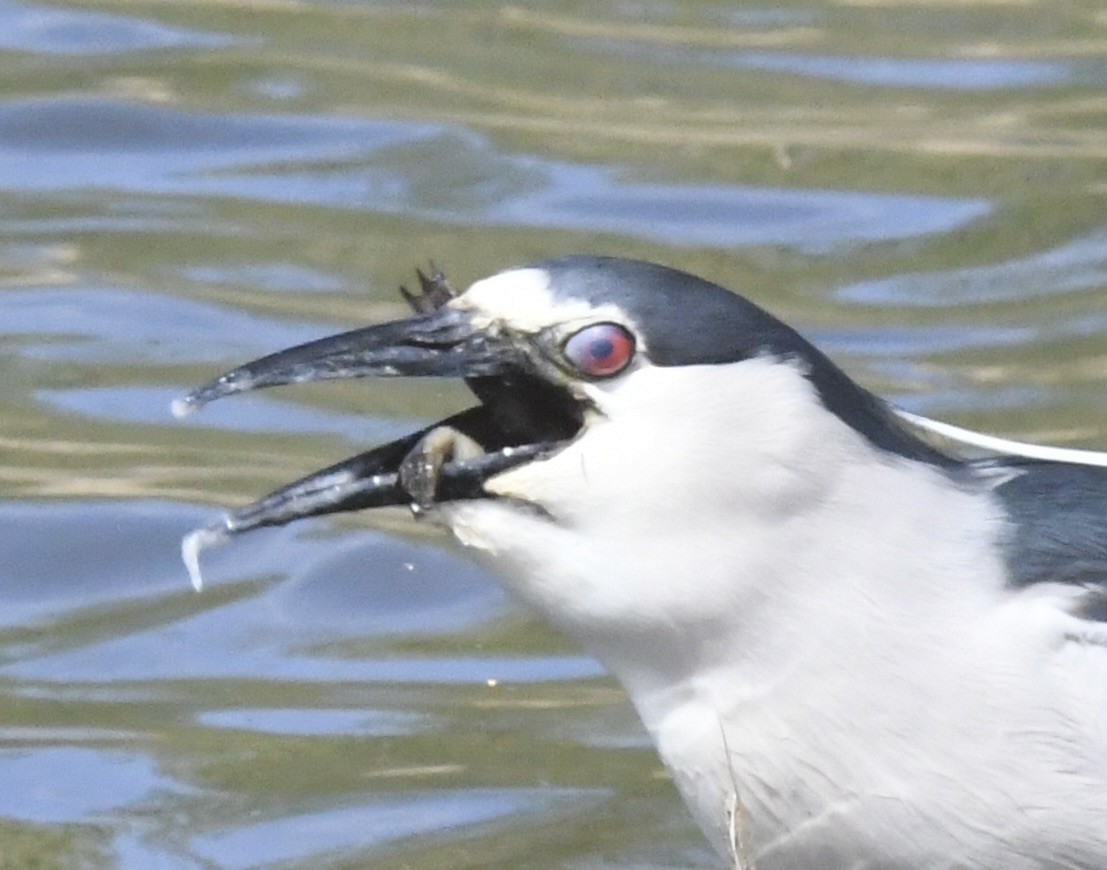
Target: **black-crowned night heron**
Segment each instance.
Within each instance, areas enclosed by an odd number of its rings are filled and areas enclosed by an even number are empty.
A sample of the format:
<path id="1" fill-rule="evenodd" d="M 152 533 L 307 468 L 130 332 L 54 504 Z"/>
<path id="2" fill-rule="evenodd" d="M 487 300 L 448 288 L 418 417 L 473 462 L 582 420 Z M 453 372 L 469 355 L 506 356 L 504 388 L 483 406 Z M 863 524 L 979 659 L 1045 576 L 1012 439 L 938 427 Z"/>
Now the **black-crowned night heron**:
<path id="1" fill-rule="evenodd" d="M 243 530 L 328 512 L 404 503 L 434 517 L 484 558 L 506 585 L 595 655 L 623 683 L 692 813 L 718 851 L 757 868 L 1010 870 L 1107 868 L 1107 454 L 1017 445 L 899 413 L 862 388 L 796 332 L 743 298 L 690 275 L 645 262 L 569 256 L 499 273 L 454 296 L 440 276 L 424 280 L 410 319 L 359 329 L 271 355 L 222 376 L 178 403 L 178 413 L 241 390 L 326 378 L 429 375 L 466 378 L 480 404 L 426 429 L 311 475 L 188 537 L 183 548 L 195 579 L 199 547 Z M 958 459 L 919 436 L 920 427 L 994 450 L 991 459 Z"/>

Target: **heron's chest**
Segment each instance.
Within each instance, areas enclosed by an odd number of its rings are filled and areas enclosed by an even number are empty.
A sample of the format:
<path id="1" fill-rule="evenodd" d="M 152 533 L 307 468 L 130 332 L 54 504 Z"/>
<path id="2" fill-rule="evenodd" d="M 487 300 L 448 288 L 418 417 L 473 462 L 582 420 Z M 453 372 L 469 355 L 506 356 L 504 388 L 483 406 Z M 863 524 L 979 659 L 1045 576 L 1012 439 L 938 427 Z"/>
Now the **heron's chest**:
<path id="1" fill-rule="evenodd" d="M 902 866 L 929 866 L 927 851 L 913 852 L 912 842 L 937 846 L 936 819 L 922 799 L 929 791 L 904 772 L 913 768 L 915 756 L 944 761 L 939 743 L 949 741 L 923 723 L 912 732 L 909 709 L 884 709 L 882 715 L 845 693 L 840 704 L 815 696 L 817 686 L 806 687 L 810 707 L 803 704 L 801 686 L 791 686 L 787 696 L 733 693 L 724 705 L 716 694 L 693 692 L 679 702 L 640 710 L 674 782 L 702 830 L 720 853 L 755 858 L 758 870 L 811 866 L 829 870 Z M 888 734 L 913 734 L 914 747 L 903 744 Z"/>
<path id="2" fill-rule="evenodd" d="M 723 711 L 702 697 L 673 705 L 660 717 L 643 710 L 643 716 L 677 788 L 705 835 L 719 852 L 733 856 L 758 857 L 758 868 L 763 866 L 761 855 L 819 816 L 828 804 L 838 803 L 838 796 L 831 796 L 825 758 L 818 758 L 783 722 L 753 707 L 744 711 L 741 718 L 736 718 L 733 710 Z"/>

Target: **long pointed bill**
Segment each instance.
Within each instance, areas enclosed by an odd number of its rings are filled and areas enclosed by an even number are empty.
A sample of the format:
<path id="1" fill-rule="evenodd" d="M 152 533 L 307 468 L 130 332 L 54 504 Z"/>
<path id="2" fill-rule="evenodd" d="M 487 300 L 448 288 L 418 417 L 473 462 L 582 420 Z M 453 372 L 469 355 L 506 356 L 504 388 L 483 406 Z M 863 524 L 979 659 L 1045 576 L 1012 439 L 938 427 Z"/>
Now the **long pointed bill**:
<path id="1" fill-rule="evenodd" d="M 465 311 L 444 306 L 408 319 L 364 328 L 317 340 L 249 362 L 209 382 L 173 404 L 174 415 L 183 416 L 214 400 L 242 392 L 297 382 L 377 376 L 432 376 L 465 378 L 483 403 L 435 425 L 302 478 L 184 537 L 181 552 L 195 586 L 200 586 L 199 555 L 202 549 L 254 528 L 277 525 L 312 516 L 392 505 L 410 505 L 418 511 L 440 502 L 489 497 L 482 486 L 490 477 L 552 453 L 579 430 L 581 414 L 570 396 L 529 373 L 525 353 L 509 334 L 478 329 Z"/>
<path id="2" fill-rule="evenodd" d="M 467 378 L 503 374 L 519 361 L 519 353 L 510 341 L 475 328 L 466 312 L 444 306 L 431 313 L 363 328 L 313 341 L 255 360 L 222 375 L 173 403 L 173 415 L 182 417 L 217 399 L 242 392 L 286 384 L 327 379 L 344 379 L 371 376 L 434 376 Z"/>

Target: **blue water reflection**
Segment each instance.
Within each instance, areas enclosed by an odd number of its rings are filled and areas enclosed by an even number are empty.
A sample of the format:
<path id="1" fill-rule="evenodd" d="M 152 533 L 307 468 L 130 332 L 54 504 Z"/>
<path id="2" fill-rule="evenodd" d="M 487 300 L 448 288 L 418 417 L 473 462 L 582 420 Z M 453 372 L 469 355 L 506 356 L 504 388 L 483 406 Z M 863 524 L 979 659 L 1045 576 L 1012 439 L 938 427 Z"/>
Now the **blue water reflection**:
<path id="1" fill-rule="evenodd" d="M 328 433 L 341 436 L 351 442 L 363 445 L 392 440 L 414 431 L 420 423 L 415 418 L 391 419 L 367 413 L 343 414 L 275 400 L 263 395 L 247 395 L 232 404 L 216 404 L 202 414 L 189 416 L 180 421 L 181 425 L 237 431 L 299 433 Z M 155 426 L 168 424 L 170 403 L 188 392 L 186 385 L 175 387 L 103 387 L 61 390 L 39 390 L 33 395 L 36 400 L 60 411 L 111 421 Z"/>
<path id="2" fill-rule="evenodd" d="M 231 196 L 262 201 L 308 203 L 476 225 L 516 225 L 623 234 L 676 245 L 791 245 L 807 251 L 823 251 L 837 246 L 947 232 L 987 216 L 992 210 L 988 200 L 837 190 L 803 190 L 724 184 L 702 185 L 636 181 L 621 167 L 580 164 L 501 151 L 473 131 L 421 123 L 296 116 L 207 115 L 168 107 L 93 101 L 51 101 L 0 106 L 0 187 L 55 192 L 93 187 L 132 193 Z M 176 147 L 183 139 L 191 143 L 187 151 Z M 417 160 L 405 152 L 418 145 Z"/>
<path id="3" fill-rule="evenodd" d="M 182 47 L 207 48 L 229 46 L 236 41 L 227 35 L 168 26 L 147 19 L 101 12 L 70 9 L 4 0 L 0 0 L 0 48 L 17 51 L 50 54 L 91 55 L 120 53 Z"/>
<path id="4" fill-rule="evenodd" d="M 1036 253 L 1001 262 L 941 271 L 933 273 L 908 272 L 882 278 L 856 282 L 838 289 L 835 296 L 844 302 L 913 307 L 943 307 L 1010 302 L 1046 295 L 1073 294 L 1087 292 L 1107 283 L 1107 234 L 1098 232 Z"/>
<path id="5" fill-rule="evenodd" d="M 979 92 L 1000 90 L 1054 87 L 1075 81 L 1090 85 L 1103 76 L 1090 65 L 1074 64 L 1068 60 L 955 57 L 920 57 L 818 54 L 783 50 L 730 50 L 691 46 L 671 47 L 619 39 L 581 38 L 572 43 L 576 49 L 592 53 L 607 53 L 681 66 L 707 66 L 792 75 L 865 87 L 898 88 Z"/>
<path id="6" fill-rule="evenodd" d="M 116 682 L 201 679 L 307 680 L 322 683 L 355 682 L 484 684 L 489 680 L 519 683 L 595 678 L 603 673 L 596 661 L 580 655 L 501 656 L 337 655 L 329 651 L 344 640 L 418 633 L 427 636 L 470 630 L 511 613 L 503 591 L 476 566 L 452 553 L 373 532 L 321 536 L 322 523 L 304 523 L 295 528 L 262 531 L 204 555 L 209 591 L 199 596 L 190 591 L 177 546 L 185 531 L 213 518 L 211 512 L 177 504 L 130 501 L 51 505 L 0 504 L 0 520 L 9 531 L 0 541 L 0 600 L 4 624 L 36 627 L 4 644 L 0 675 L 27 681 L 106 684 Z M 93 605 L 110 606 L 120 615 L 113 631 L 61 642 L 61 628 Z M 74 568 L 33 583 L 44 547 L 50 546 L 57 560 Z M 149 616 L 135 623 L 122 617 L 140 605 Z"/>
<path id="7" fill-rule="evenodd" d="M 983 91 L 1011 88 L 1043 87 L 1061 84 L 1071 75 L 1069 67 L 1062 62 L 997 59 L 870 57 L 819 55 L 766 51 L 737 53 L 727 58 L 716 54 L 713 62 L 751 69 L 786 73 L 870 86 Z"/>
<path id="8" fill-rule="evenodd" d="M 0 299 L 0 335 L 19 336 L 18 353 L 35 359 L 125 363 L 139 361 L 165 363 L 208 362 L 241 359 L 311 340 L 336 331 L 336 326 L 277 320 L 234 309 L 152 292 L 143 293 L 106 287 L 70 287 L 5 291 Z"/>
<path id="9" fill-rule="evenodd" d="M 147 756 L 129 751 L 59 746 L 0 750 L 0 781 L 5 785 L 0 791 L 0 816 L 34 822 L 90 822 L 117 812 L 154 793 L 174 789 L 173 782 L 158 771 L 153 761 Z"/>
<path id="10" fill-rule="evenodd" d="M 363 709 L 248 708 L 204 711 L 195 716 L 197 723 L 206 726 L 227 729 L 307 736 L 345 734 L 378 737 L 404 735 L 426 730 L 434 724 L 431 716 L 408 711 Z"/>

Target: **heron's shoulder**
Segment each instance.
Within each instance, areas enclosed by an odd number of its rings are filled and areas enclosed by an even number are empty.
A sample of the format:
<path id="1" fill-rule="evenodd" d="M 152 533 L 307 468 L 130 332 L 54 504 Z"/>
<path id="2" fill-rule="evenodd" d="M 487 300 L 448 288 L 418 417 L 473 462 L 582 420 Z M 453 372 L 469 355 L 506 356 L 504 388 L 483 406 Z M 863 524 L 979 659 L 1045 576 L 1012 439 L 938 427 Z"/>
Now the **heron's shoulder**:
<path id="1" fill-rule="evenodd" d="M 1010 586 L 1023 588 L 1040 583 L 1074 584 L 1083 588 L 1077 615 L 1087 619 L 1107 622 L 1107 468 L 1074 463 L 1010 458 L 975 464 L 979 472 L 997 481 L 992 490 L 1000 501 L 1008 520 L 1003 539 Z"/>

